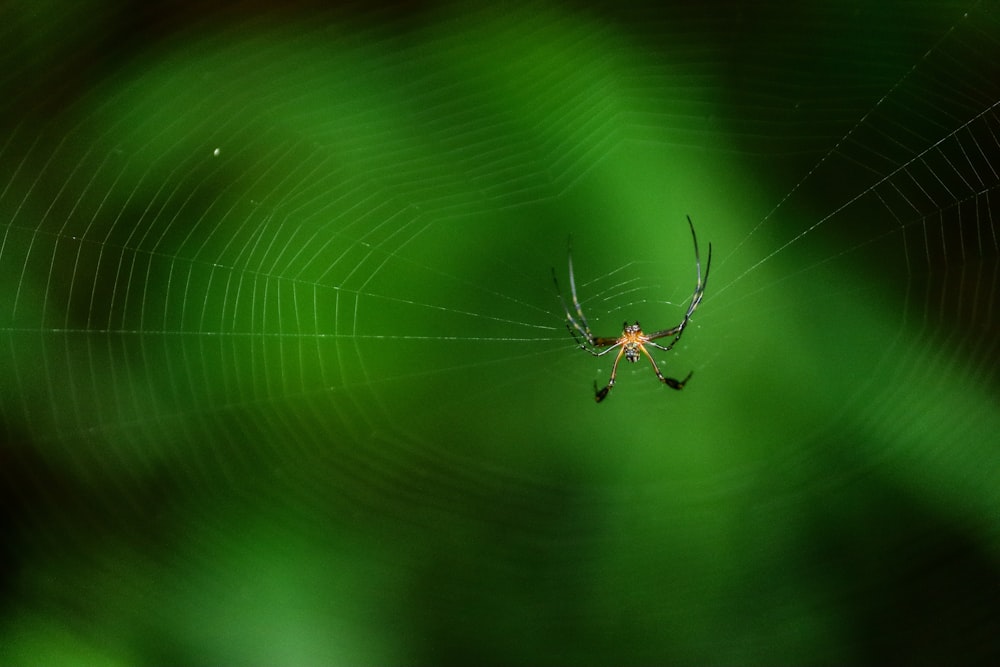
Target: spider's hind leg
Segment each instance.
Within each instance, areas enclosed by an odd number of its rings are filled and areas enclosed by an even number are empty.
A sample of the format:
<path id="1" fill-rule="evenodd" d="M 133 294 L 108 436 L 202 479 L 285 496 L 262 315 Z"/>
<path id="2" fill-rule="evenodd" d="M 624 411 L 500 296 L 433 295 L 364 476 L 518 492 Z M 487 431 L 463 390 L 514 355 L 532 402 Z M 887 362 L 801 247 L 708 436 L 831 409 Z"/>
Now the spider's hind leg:
<path id="1" fill-rule="evenodd" d="M 684 388 L 685 384 L 689 381 L 693 374 L 692 370 L 684 379 L 679 381 L 673 378 L 666 377 L 661 375 L 659 377 L 664 384 L 673 389 L 680 390 Z"/>
<path id="2" fill-rule="evenodd" d="M 613 386 L 613 381 L 607 385 L 603 388 L 599 390 L 596 381 L 594 383 L 595 396 L 595 400 L 598 404 L 606 398 Z"/>

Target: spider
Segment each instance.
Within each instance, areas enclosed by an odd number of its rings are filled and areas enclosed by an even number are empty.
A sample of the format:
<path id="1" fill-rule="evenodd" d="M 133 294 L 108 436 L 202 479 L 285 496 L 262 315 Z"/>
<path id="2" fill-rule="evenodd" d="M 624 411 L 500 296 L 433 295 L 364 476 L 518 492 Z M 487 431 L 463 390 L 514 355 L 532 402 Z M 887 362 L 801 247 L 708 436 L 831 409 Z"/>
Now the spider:
<path id="1" fill-rule="evenodd" d="M 692 376 L 692 370 L 682 381 L 664 376 L 646 347 L 648 345 L 663 351 L 670 351 L 680 339 L 694 312 L 702 300 L 710 269 L 712 249 L 710 242 L 704 277 L 701 272 L 700 257 L 697 239 L 691 218 L 687 216 L 694 243 L 697 276 L 697 280 L 690 304 L 682 320 L 678 325 L 649 334 L 644 333 L 638 321 L 630 326 L 627 321 L 623 323 L 623 331 L 619 337 L 598 337 L 593 335 L 578 300 L 574 277 L 571 250 L 568 256 L 569 280 L 576 317 L 572 314 L 561 292 L 554 267 L 552 273 L 556 289 L 567 319 L 566 327 L 581 348 L 596 357 L 601 357 L 618 348 L 607 385 L 601 389 L 594 383 L 595 401 L 599 403 L 605 399 L 615 384 L 618 366 L 623 356 L 628 362 L 636 363 L 642 354 L 649 360 L 658 379 L 672 389 L 681 390 Z M 673 340 L 666 346 L 656 344 L 655 340 L 672 336 Z"/>

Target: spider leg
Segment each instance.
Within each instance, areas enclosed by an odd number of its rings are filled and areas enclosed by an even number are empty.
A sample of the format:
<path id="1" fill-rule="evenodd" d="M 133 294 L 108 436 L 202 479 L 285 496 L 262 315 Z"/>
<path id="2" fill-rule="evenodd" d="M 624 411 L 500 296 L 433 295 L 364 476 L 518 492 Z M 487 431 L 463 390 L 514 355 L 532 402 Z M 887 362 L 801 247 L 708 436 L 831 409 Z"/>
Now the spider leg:
<path id="1" fill-rule="evenodd" d="M 567 319 L 566 324 L 567 328 L 576 341 L 583 349 L 587 349 L 585 342 L 580 340 L 581 335 L 587 343 L 591 343 L 593 336 L 589 333 L 589 329 L 580 323 L 572 314 L 562 294 L 558 281 L 554 267 L 552 269 L 552 275 L 557 294 Z"/>
<path id="2" fill-rule="evenodd" d="M 605 399 L 610 391 L 613 387 L 616 381 L 617 368 L 624 353 L 624 345 L 619 350 L 618 354 L 615 359 L 608 384 L 603 388 L 598 391 L 596 380 L 594 384 L 595 394 L 595 400 L 598 404 Z M 614 348 L 609 348 L 605 353 L 609 351 Z"/>
<path id="3" fill-rule="evenodd" d="M 670 346 L 663 346 L 658 344 L 654 342 L 650 339 L 645 343 L 652 346 L 662 351 L 670 351 L 673 345 L 673 341 Z M 665 336 L 673 335 L 670 333 L 666 333 Z M 675 333 L 676 333 L 676 330 L 670 330 Z"/>
<path id="4" fill-rule="evenodd" d="M 620 344 L 617 339 L 603 338 L 594 338 L 589 341 L 589 346 L 580 341 L 570 328 L 570 332 L 574 337 L 580 348 L 595 357 L 601 357 L 607 354 Z M 597 350 L 604 347 L 608 348 L 600 351 Z"/>
<path id="5" fill-rule="evenodd" d="M 584 341 L 580 340 L 579 336 L 572 326 L 567 322 L 567 328 L 578 345 L 580 349 L 589 352 L 592 356 L 599 357 L 603 356 L 608 353 L 619 343 L 618 339 L 610 338 L 592 337 Z M 596 350 L 603 347 L 609 348 L 601 351 Z"/>
<path id="6" fill-rule="evenodd" d="M 695 250 L 697 279 L 695 288 L 692 295 L 690 304 L 681 323 L 674 327 L 656 332 L 648 336 L 648 342 L 659 350 L 668 351 L 679 341 L 694 312 L 702 301 L 710 270 L 712 254 L 712 246 L 709 242 L 708 253 L 704 277 L 701 272 L 700 253 L 696 235 L 690 216 L 686 216 L 692 235 Z M 651 341 L 669 336 L 674 337 L 668 346 L 662 346 Z"/>
<path id="7" fill-rule="evenodd" d="M 575 283 L 571 252 L 571 247 L 568 243 L 568 266 L 572 300 L 576 313 L 576 318 L 572 313 L 562 294 L 554 267 L 552 269 L 553 281 L 561 304 L 567 319 L 566 326 L 580 348 L 595 356 L 602 356 L 610 352 L 610 348 L 618 342 L 617 338 L 596 337 L 592 334 L 578 299 Z M 603 347 L 609 347 L 609 349 L 599 352 L 595 349 Z"/>
<path id="8" fill-rule="evenodd" d="M 552 269 L 553 277 L 561 303 L 567 316 L 568 320 L 571 324 L 591 345 L 595 345 L 595 337 L 591 331 L 578 297 L 575 281 L 575 275 L 572 258 L 571 237 L 567 242 L 568 270 L 571 296 L 574 309 L 576 313 L 576 317 L 573 316 L 561 293 L 556 276 L 554 268 Z"/>
<path id="9" fill-rule="evenodd" d="M 646 350 L 644 346 L 640 346 L 640 349 L 649 360 L 658 379 L 669 387 L 676 390 L 681 390 L 692 376 L 694 371 L 689 372 L 687 376 L 682 380 L 666 377 L 661 372 L 651 354 Z"/>
<path id="10" fill-rule="evenodd" d="M 594 338 L 590 330 L 589 325 L 583 313 L 582 308 L 579 302 L 576 288 L 571 249 L 571 241 L 568 239 L 568 266 L 572 300 L 579 318 L 582 323 L 588 339 L 591 340 Z"/>

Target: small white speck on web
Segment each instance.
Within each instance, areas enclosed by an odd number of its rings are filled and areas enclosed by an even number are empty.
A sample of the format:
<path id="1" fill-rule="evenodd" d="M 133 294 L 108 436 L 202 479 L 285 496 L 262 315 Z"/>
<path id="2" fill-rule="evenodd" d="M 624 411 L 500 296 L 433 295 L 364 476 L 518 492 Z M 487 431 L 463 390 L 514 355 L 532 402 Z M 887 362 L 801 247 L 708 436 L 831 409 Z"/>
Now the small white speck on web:
<path id="1" fill-rule="evenodd" d="M 213 151 L 213 155 L 214 157 L 218 157 L 220 154 L 220 148 L 216 147 Z"/>

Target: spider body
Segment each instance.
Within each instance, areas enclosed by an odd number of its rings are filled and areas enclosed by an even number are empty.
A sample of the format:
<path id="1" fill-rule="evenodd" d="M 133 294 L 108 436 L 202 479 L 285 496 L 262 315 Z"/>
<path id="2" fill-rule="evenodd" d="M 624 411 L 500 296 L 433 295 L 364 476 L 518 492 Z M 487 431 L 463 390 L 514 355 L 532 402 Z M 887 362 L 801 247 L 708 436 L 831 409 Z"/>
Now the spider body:
<path id="1" fill-rule="evenodd" d="M 710 243 L 704 277 L 701 271 L 699 247 L 693 225 L 688 215 L 687 219 L 692 235 L 695 252 L 697 279 L 691 302 L 682 320 L 678 325 L 649 334 L 644 333 L 638 321 L 631 325 L 624 321 L 621 335 L 617 337 L 598 337 L 593 335 L 577 297 L 571 252 L 568 259 L 571 294 L 576 316 L 571 311 L 562 295 L 553 267 L 553 280 L 567 319 L 566 327 L 582 349 L 597 357 L 603 356 L 618 347 L 618 352 L 613 363 L 610 378 L 606 386 L 601 389 L 594 385 L 596 402 L 602 402 L 615 385 L 618 365 L 623 357 L 630 363 L 636 363 L 642 355 L 648 359 L 658 379 L 672 389 L 681 390 L 692 376 L 693 370 L 682 380 L 664 376 L 646 347 L 651 346 L 662 351 L 669 351 L 679 341 L 695 310 L 702 300 L 710 269 L 712 248 Z M 653 341 L 670 336 L 674 336 L 669 345 L 663 346 Z"/>

